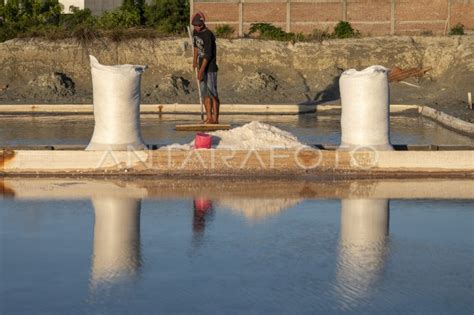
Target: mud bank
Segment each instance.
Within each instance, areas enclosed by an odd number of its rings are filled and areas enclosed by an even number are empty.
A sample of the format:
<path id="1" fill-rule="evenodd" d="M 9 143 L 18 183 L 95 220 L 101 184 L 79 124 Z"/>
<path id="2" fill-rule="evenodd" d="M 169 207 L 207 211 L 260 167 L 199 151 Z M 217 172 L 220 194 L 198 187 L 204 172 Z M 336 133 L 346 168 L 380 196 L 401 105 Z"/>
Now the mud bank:
<path id="1" fill-rule="evenodd" d="M 474 35 L 458 37 L 388 37 L 325 41 L 321 43 L 287 43 L 246 39 L 218 41 L 219 91 L 223 103 L 240 103 L 269 104 L 338 102 L 339 96 L 338 78 L 341 72 L 350 68 L 360 69 L 373 64 L 380 64 L 387 67 L 397 66 L 403 68 L 432 66 L 433 70 L 427 73 L 423 78 L 406 80 L 418 87 L 397 83 L 391 83 L 392 103 L 427 105 L 468 121 L 474 121 L 474 115 L 467 107 L 467 92 L 474 92 Z M 180 38 L 164 39 L 140 39 L 117 42 L 102 39 L 84 46 L 72 41 L 51 42 L 39 39 L 9 41 L 0 44 L 0 103 L 90 103 L 92 99 L 91 81 L 88 54 L 94 54 L 104 64 L 132 63 L 149 65 L 142 82 L 143 103 L 197 103 L 196 83 L 191 68 L 191 49 L 186 39 Z"/>

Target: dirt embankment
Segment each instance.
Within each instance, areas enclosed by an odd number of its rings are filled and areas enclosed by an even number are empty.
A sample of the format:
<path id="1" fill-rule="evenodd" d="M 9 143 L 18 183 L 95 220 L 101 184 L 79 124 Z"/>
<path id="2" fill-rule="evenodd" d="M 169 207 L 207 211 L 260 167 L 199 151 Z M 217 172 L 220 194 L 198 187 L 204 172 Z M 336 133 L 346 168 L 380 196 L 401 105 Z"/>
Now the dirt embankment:
<path id="1" fill-rule="evenodd" d="M 361 69 L 370 65 L 379 64 L 390 68 L 396 66 L 401 68 L 424 67 L 434 67 L 423 78 L 406 80 L 419 87 L 398 83 L 391 83 L 392 103 L 429 105 L 470 121 L 474 118 L 471 110 L 467 110 L 467 92 L 474 92 L 474 36 L 456 37 L 388 37 L 325 41 L 321 43 L 291 43 L 263 41 L 248 39 L 218 41 L 219 91 L 222 103 L 312 103 L 337 102 L 339 98 L 338 78 L 341 72 L 350 68 Z M 124 63 L 145 64 L 150 67 L 143 76 L 142 89 L 144 103 L 198 103 L 195 78 L 191 68 L 191 50 L 186 38 L 173 39 L 137 39 L 118 43 L 106 40 L 99 40 L 84 47 L 73 41 L 51 42 L 37 39 L 29 40 L 13 40 L 0 44 L 0 103 L 91 103 L 92 91 L 88 54 L 95 55 L 103 64 L 115 64 Z"/>

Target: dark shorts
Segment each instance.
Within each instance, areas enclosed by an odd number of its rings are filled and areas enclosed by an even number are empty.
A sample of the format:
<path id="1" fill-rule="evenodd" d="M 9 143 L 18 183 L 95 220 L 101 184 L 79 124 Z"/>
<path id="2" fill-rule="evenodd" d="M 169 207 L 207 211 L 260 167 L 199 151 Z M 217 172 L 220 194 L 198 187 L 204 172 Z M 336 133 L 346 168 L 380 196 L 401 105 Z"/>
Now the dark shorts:
<path id="1" fill-rule="evenodd" d="M 200 88 L 202 97 L 206 97 L 206 96 L 210 97 L 214 97 L 218 98 L 217 85 L 217 72 L 208 72 L 204 74 L 204 78 L 200 83 Z"/>

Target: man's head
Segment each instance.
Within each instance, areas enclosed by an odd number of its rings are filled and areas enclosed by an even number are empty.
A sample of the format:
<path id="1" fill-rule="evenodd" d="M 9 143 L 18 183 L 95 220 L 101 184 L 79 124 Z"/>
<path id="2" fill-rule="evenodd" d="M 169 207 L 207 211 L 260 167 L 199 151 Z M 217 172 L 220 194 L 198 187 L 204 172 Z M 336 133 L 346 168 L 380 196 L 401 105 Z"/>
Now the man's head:
<path id="1" fill-rule="evenodd" d="M 201 31 L 206 28 L 205 23 L 205 17 L 203 13 L 202 12 L 198 12 L 196 13 L 195 13 L 192 19 L 192 25 L 193 25 L 195 30 L 197 31 Z"/>

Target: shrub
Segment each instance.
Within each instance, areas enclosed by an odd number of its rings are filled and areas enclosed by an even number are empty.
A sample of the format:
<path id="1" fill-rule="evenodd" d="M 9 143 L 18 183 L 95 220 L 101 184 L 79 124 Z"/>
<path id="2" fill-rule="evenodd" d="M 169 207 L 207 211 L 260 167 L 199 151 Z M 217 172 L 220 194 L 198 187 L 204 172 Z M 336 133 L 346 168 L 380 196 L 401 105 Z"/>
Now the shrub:
<path id="1" fill-rule="evenodd" d="M 122 28 L 128 28 L 138 26 L 140 26 L 140 13 L 136 10 L 127 10 L 121 7 L 121 8 L 112 11 L 108 11 L 103 14 L 99 19 L 98 24 L 101 28 L 107 29 Z"/>
<path id="2" fill-rule="evenodd" d="M 145 19 L 144 15 L 145 9 L 146 3 L 145 5 L 145 0 L 123 0 L 121 8 L 121 10 L 130 12 L 135 11 L 133 12 L 139 13 L 138 14 L 140 18 L 140 23 L 142 26 L 145 22 Z"/>
<path id="3" fill-rule="evenodd" d="M 78 7 L 70 6 L 70 14 L 63 14 L 61 21 L 64 26 L 69 29 L 74 29 L 74 28 L 87 26 L 92 27 L 97 24 L 97 17 L 93 16 L 91 10 L 87 8 L 85 9 L 79 9 Z"/>
<path id="4" fill-rule="evenodd" d="M 308 40 L 312 40 L 321 42 L 324 40 L 331 39 L 332 37 L 332 35 L 326 30 L 324 30 L 314 29 L 311 35 L 310 35 L 305 38 Z"/>
<path id="5" fill-rule="evenodd" d="M 57 25 L 59 24 L 61 12 L 63 8 L 61 4 L 56 0 L 11 0 L 6 3 L 0 4 L 0 41 L 4 41 L 16 37 L 21 33 L 32 33 L 37 34 L 41 33 L 42 29 L 45 25 Z"/>
<path id="6" fill-rule="evenodd" d="M 341 39 L 346 38 L 358 37 L 360 35 L 359 31 L 353 29 L 350 23 L 346 21 L 340 21 L 334 28 L 333 37 Z"/>
<path id="7" fill-rule="evenodd" d="M 146 26 L 156 28 L 159 32 L 168 33 L 184 33 L 189 23 L 189 4 L 187 0 L 156 0 L 150 5 L 146 5 L 144 8 L 144 14 Z"/>
<path id="8" fill-rule="evenodd" d="M 72 37 L 76 39 L 81 45 L 86 45 L 91 42 L 92 42 L 99 37 L 100 37 L 99 31 L 93 26 L 84 25 L 80 25 L 73 30 Z"/>
<path id="9" fill-rule="evenodd" d="M 465 34 L 464 29 L 464 25 L 460 23 L 458 23 L 453 27 L 451 29 L 449 35 L 463 35 Z"/>
<path id="10" fill-rule="evenodd" d="M 58 25 L 60 21 L 61 13 L 63 12 L 64 8 L 62 4 L 60 4 L 58 0 L 44 0 L 40 1 L 36 0 L 32 2 L 35 6 L 33 15 L 37 17 L 39 22 L 43 24 L 51 24 Z"/>
<path id="11" fill-rule="evenodd" d="M 300 41 L 304 39 L 304 35 L 300 33 L 294 34 L 296 33 L 288 33 L 284 31 L 280 28 L 268 23 L 253 23 L 250 28 L 249 35 L 257 33 L 259 34 L 258 37 L 262 39 L 272 40 L 285 41 Z"/>
<path id="12" fill-rule="evenodd" d="M 218 25 L 215 30 L 215 33 L 216 37 L 227 38 L 231 38 L 233 35 L 235 31 L 235 29 L 229 25 L 227 24 L 223 24 L 225 25 Z"/>
<path id="13" fill-rule="evenodd" d="M 2 24 L 1 26 L 0 24 L 0 42 L 4 42 L 5 41 L 16 37 L 17 33 L 10 25 L 6 24 Z"/>
<path id="14" fill-rule="evenodd" d="M 124 0 L 121 6 L 115 10 L 106 12 L 100 17 L 93 16 L 89 9 L 82 10 L 72 6 L 69 14 L 62 14 L 63 6 L 56 0 L 9 0 L 6 4 L 4 0 L 0 0 L 0 42 L 17 37 L 24 37 L 41 36 L 51 39 L 60 39 L 70 37 L 75 38 L 82 42 L 87 42 L 103 34 L 115 40 L 120 40 L 134 35 L 150 38 L 155 37 L 157 32 L 166 33 L 180 33 L 185 31 L 189 21 L 189 7 L 188 0 L 155 0 L 152 4 L 148 5 L 145 0 Z"/>
<path id="15" fill-rule="evenodd" d="M 289 35 L 280 28 L 268 23 L 253 23 L 250 28 L 249 31 L 249 35 L 253 34 L 258 33 L 258 37 L 262 39 L 283 40 L 289 40 Z"/>

